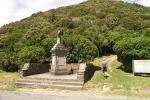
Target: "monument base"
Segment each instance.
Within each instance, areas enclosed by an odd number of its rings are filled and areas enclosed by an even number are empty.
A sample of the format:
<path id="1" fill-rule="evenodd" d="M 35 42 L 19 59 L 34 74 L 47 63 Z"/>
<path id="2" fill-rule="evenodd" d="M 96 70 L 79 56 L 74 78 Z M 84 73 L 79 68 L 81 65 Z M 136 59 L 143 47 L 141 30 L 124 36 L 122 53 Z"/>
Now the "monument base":
<path id="1" fill-rule="evenodd" d="M 77 72 L 76 74 L 64 75 L 51 75 L 48 71 L 48 73 L 39 74 L 23 77 L 19 78 L 16 82 L 16 84 L 15 82 L 17 88 L 38 89 L 59 89 L 63 90 L 61 89 L 72 90 L 81 90 L 83 86 L 84 82 L 82 80 L 78 80 L 77 77 Z"/>
<path id="2" fill-rule="evenodd" d="M 69 73 L 68 69 L 66 68 L 54 68 L 53 70 L 53 67 L 50 71 L 51 74 L 54 75 L 68 75 Z"/>

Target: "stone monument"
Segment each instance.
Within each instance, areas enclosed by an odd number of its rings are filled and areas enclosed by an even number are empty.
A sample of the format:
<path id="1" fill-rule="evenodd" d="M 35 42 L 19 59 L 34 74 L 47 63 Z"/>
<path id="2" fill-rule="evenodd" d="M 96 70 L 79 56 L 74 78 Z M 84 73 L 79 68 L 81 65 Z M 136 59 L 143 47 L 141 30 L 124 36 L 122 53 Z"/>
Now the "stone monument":
<path id="1" fill-rule="evenodd" d="M 58 31 L 57 34 L 57 42 L 51 50 L 52 56 L 52 63 L 50 71 L 51 74 L 56 75 L 67 75 L 69 72 L 66 66 L 66 55 L 67 51 L 63 45 L 61 43 L 61 36 L 62 32 L 60 31 Z"/>
<path id="2" fill-rule="evenodd" d="M 52 56 L 52 63 L 50 64 L 41 64 L 37 63 L 29 64 L 25 64 L 23 68 L 22 75 L 24 77 L 21 77 L 17 80 L 15 84 L 17 88 L 43 88 L 41 89 L 50 88 L 66 89 L 71 90 L 78 90 L 82 89 L 82 87 L 84 83 L 84 73 L 86 68 L 86 64 L 85 63 L 78 65 L 80 64 L 66 64 L 66 55 L 67 51 L 61 42 L 61 36 L 62 32 L 60 31 L 58 31 L 57 36 L 57 42 L 51 50 Z M 71 71 L 72 69 L 74 73 L 70 73 Z"/>

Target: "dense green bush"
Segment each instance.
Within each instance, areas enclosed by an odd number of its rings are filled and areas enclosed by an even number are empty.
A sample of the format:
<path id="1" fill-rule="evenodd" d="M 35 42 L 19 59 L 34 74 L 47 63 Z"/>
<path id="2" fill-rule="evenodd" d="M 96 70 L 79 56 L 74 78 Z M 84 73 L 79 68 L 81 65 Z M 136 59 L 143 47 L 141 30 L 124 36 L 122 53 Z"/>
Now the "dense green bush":
<path id="1" fill-rule="evenodd" d="M 74 27 L 74 24 L 71 18 L 67 17 L 64 17 L 60 19 L 61 20 L 57 22 L 56 25 L 58 27 L 65 27 L 70 28 L 70 29 Z"/>
<path id="2" fill-rule="evenodd" d="M 97 48 L 92 42 L 80 35 L 64 35 L 63 38 L 63 42 L 64 44 L 67 48 L 68 49 L 67 62 L 73 63 L 84 62 L 91 60 L 98 56 L 98 50 Z"/>
<path id="3" fill-rule="evenodd" d="M 51 52 L 50 52 L 52 48 L 56 42 L 56 39 L 54 38 L 44 38 L 46 39 L 42 40 L 41 45 L 44 49 L 45 51 L 44 57 L 44 61 L 49 62 L 50 62 L 51 58 Z"/>
<path id="4" fill-rule="evenodd" d="M 116 43 L 120 40 L 126 36 L 126 34 L 121 32 L 113 32 L 109 33 L 108 37 L 107 38 L 106 36 L 107 40 L 106 50 L 109 50 L 109 52 L 113 52 L 113 47 L 115 44 Z"/>
<path id="5" fill-rule="evenodd" d="M 20 63 L 20 59 L 18 59 L 18 57 L 16 53 L 13 54 L 5 52 L 0 52 L 0 69 L 3 70 L 11 72 L 18 71 L 18 70 L 20 66 L 19 67 Z"/>
<path id="6" fill-rule="evenodd" d="M 100 54 L 101 56 L 103 52 L 102 51 L 103 46 L 107 45 L 105 43 L 105 37 L 101 34 L 96 31 L 93 27 L 89 27 L 87 28 L 82 28 L 84 29 L 80 28 L 79 27 L 78 31 L 75 31 L 75 34 L 77 34 L 81 35 L 86 38 L 89 39 L 93 44 L 94 42 L 94 46 L 95 44 L 98 49 L 99 56 Z"/>
<path id="7" fill-rule="evenodd" d="M 23 61 L 21 62 L 28 62 L 32 63 L 43 62 L 44 54 L 45 52 L 43 48 L 42 47 L 32 46 L 27 46 L 29 47 L 25 47 L 20 50 L 18 54 L 20 59 Z"/>
<path id="8" fill-rule="evenodd" d="M 132 64 L 132 60 L 145 59 L 150 59 L 150 39 L 147 37 L 142 36 L 140 37 L 131 37 L 125 38 L 121 40 L 114 45 L 113 49 L 116 53 L 118 55 L 119 59 L 120 60 L 126 65 L 130 65 Z"/>
<path id="9" fill-rule="evenodd" d="M 7 66 L 9 65 L 8 61 L 9 63 L 8 58 L 8 54 L 4 52 L 0 52 L 0 68 L 3 70 L 7 69 L 4 67 Z"/>
<path id="10" fill-rule="evenodd" d="M 21 33 L 13 32 L 11 33 L 7 33 L 6 36 L 6 38 L 5 36 L 2 40 L 1 38 L 1 43 L 2 47 L 0 49 L 0 69 L 7 71 L 12 71 L 10 72 L 15 71 L 17 71 L 18 70 L 20 66 L 19 67 L 20 63 L 20 60 L 18 59 L 18 55 L 17 53 L 21 47 L 21 42 L 20 44 L 22 35 Z"/>
<path id="11" fill-rule="evenodd" d="M 104 20 L 106 24 L 109 28 L 111 30 L 112 30 L 117 26 L 120 24 L 119 19 L 116 15 L 112 14 L 108 14 L 110 15 L 106 16 L 105 20 Z"/>
<path id="12" fill-rule="evenodd" d="M 39 46 L 42 40 L 46 37 L 45 34 L 36 32 L 36 30 L 32 30 L 34 31 L 29 31 L 29 32 L 26 36 L 25 34 L 24 43 L 25 44 L 30 46 L 31 45 L 35 45 Z"/>

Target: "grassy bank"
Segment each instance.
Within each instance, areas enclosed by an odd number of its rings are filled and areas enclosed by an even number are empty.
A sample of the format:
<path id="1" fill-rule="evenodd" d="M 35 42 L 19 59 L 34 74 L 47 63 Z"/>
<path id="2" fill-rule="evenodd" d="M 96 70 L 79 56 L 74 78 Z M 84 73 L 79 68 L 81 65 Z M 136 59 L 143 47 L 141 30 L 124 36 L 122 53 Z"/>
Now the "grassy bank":
<path id="1" fill-rule="evenodd" d="M 16 80 L 19 76 L 19 74 L 17 73 L 10 73 L 2 71 L 0 71 L 0 90 L 10 90 L 8 91 L 16 90 L 15 86 L 15 82 Z"/>
<path id="2" fill-rule="evenodd" d="M 116 56 L 110 56 L 109 58 L 108 56 L 109 64 L 109 71 L 110 77 L 106 78 L 104 77 L 102 72 L 98 71 L 96 71 L 93 77 L 90 81 L 86 83 L 85 88 L 86 89 L 97 89 L 104 94 L 111 95 L 117 95 L 134 96 L 150 96 L 150 77 L 135 76 L 131 73 L 124 72 L 121 68 L 122 67 L 122 63 L 118 62 Z M 99 59 L 96 59 L 94 62 L 94 64 L 98 64 Z"/>

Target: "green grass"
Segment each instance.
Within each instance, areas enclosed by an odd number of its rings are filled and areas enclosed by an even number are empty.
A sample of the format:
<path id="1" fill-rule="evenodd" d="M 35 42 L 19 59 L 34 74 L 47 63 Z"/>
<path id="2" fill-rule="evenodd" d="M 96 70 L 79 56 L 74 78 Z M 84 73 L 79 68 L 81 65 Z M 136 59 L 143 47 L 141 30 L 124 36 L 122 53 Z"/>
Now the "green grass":
<path id="1" fill-rule="evenodd" d="M 135 96 L 150 96 L 150 77 L 135 76 L 131 73 L 128 73 L 120 69 L 122 65 L 123 64 L 116 60 L 115 56 L 110 59 L 112 59 L 109 66 L 109 72 L 110 76 L 111 77 L 107 78 L 104 77 L 102 72 L 98 71 L 97 70 L 91 80 L 87 83 L 86 83 L 85 87 L 88 88 L 95 88 L 103 90 L 105 90 L 104 88 L 110 88 L 106 91 L 105 92 L 105 94 L 110 95 L 118 95 Z M 93 61 L 96 62 L 98 61 Z M 96 60 L 98 60 L 97 58 Z"/>
<path id="2" fill-rule="evenodd" d="M 16 91 L 16 87 L 14 86 L 8 86 L 6 87 L 1 87 L 0 90 L 11 91 Z"/>
<path id="3" fill-rule="evenodd" d="M 0 71 L 0 90 L 5 90 L 12 91 L 16 90 L 15 87 L 15 83 L 17 79 L 19 76 L 19 74 L 17 73 L 12 73 L 8 72 Z"/>
<path id="4" fill-rule="evenodd" d="M 102 80 L 105 82 L 112 83 L 114 87 L 118 87 L 116 86 L 121 85 L 125 88 L 128 89 L 132 87 L 140 87 L 138 86 L 143 87 L 150 87 L 150 79 L 149 77 L 135 76 L 131 73 L 127 73 L 123 71 L 120 69 L 119 69 L 122 65 L 121 63 L 115 60 L 111 65 L 112 71 L 113 72 L 110 72 L 111 77 L 106 80 Z"/>

